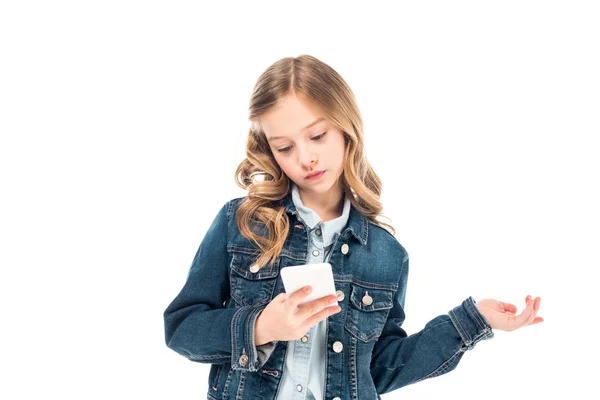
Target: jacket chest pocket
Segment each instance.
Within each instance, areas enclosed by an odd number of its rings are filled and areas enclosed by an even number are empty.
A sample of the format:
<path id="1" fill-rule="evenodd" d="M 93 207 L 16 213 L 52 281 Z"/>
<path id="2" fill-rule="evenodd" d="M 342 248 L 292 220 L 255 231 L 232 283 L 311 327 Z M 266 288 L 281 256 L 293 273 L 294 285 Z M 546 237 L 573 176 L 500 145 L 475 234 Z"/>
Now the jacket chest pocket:
<path id="1" fill-rule="evenodd" d="M 393 290 L 368 288 L 352 283 L 345 328 L 352 334 L 363 342 L 368 342 L 377 338 L 380 336 L 388 316 L 389 312 L 393 305 Z"/>
<path id="2" fill-rule="evenodd" d="M 258 256 L 237 250 L 232 252 L 232 259 L 230 267 L 230 281 L 231 297 L 239 306 L 258 305 L 268 303 L 272 298 L 279 271 L 279 261 L 276 262 L 273 267 L 266 266 L 260 269 L 256 262 Z"/>

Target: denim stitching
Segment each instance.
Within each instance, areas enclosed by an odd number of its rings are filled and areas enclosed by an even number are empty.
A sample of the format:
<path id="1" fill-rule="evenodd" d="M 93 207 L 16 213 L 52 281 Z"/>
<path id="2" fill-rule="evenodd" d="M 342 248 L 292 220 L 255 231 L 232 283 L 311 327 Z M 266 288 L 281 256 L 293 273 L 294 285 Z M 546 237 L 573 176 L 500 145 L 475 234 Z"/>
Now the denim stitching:
<path id="1" fill-rule="evenodd" d="M 464 354 L 464 350 L 461 348 L 456 352 L 447 360 L 435 370 L 429 374 L 413 382 L 413 384 L 421 381 L 427 379 L 439 376 L 440 375 L 441 375 L 448 370 L 447 369 L 454 365 L 456 365 L 456 363 L 454 363 L 455 358 L 459 357 L 463 352 Z"/>
<path id="2" fill-rule="evenodd" d="M 246 375 L 246 371 L 242 371 L 240 375 L 240 381 L 239 379 L 238 389 L 236 395 L 236 400 L 243 400 L 243 394 L 245 383 Z"/>
<path id="3" fill-rule="evenodd" d="M 353 278 L 352 281 L 360 286 L 371 289 L 397 290 L 399 285 L 395 284 L 382 284 L 364 281 L 362 280 L 357 278 Z"/>
<path id="4" fill-rule="evenodd" d="M 352 374 L 350 378 L 353 389 L 351 393 L 352 399 L 357 400 L 358 387 L 357 382 L 357 372 L 356 367 L 357 363 L 356 360 L 357 342 L 356 338 L 350 340 L 350 360 L 352 368 Z"/>
<path id="5" fill-rule="evenodd" d="M 455 315 L 454 310 L 450 310 L 449 313 L 450 318 L 461 337 L 467 346 L 471 346 L 471 340 L 470 338 L 460 323 L 457 316 Z"/>
<path id="6" fill-rule="evenodd" d="M 481 320 L 479 316 L 479 312 L 476 308 L 476 306 L 471 296 L 467 300 L 467 309 L 471 312 L 474 317 L 474 318 L 479 325 L 479 330 L 483 329 L 487 330 L 485 323 Z"/>
<path id="7" fill-rule="evenodd" d="M 232 354 L 232 369 L 238 369 L 237 365 L 239 360 L 238 351 L 237 328 L 237 322 L 239 318 L 241 313 L 247 307 L 242 307 L 234 313 L 232 320 L 232 328 L 231 326 L 232 334 L 232 345 L 233 349 Z"/>
<path id="8" fill-rule="evenodd" d="M 252 309 L 246 319 L 243 327 L 244 333 L 243 337 L 245 345 L 248 345 L 243 347 L 248 347 L 248 352 L 247 354 L 248 358 L 248 362 L 247 366 L 248 370 L 253 371 L 254 361 L 254 357 L 253 350 L 251 345 L 250 334 L 249 332 L 253 313 Z"/>
<path id="9" fill-rule="evenodd" d="M 252 310 L 248 318 L 248 322 L 246 326 L 246 331 L 247 335 L 246 337 L 246 341 L 249 345 L 249 369 L 251 371 L 257 371 L 257 366 L 259 362 L 257 354 L 254 353 L 255 348 L 254 340 L 254 329 L 255 321 L 258 315 L 261 310 L 261 307 L 258 307 Z M 255 360 L 256 358 L 256 364 Z"/>
<path id="10" fill-rule="evenodd" d="M 229 389 L 229 385 L 230 385 L 233 374 L 233 369 L 230 368 L 229 372 L 228 370 L 228 375 L 224 385 L 222 396 L 223 399 L 226 399 L 228 397 Z"/>
<path id="11" fill-rule="evenodd" d="M 473 342 L 474 344 L 489 337 L 493 337 L 494 335 L 493 331 L 488 326 L 481 318 L 481 317 L 471 296 L 467 301 L 468 307 L 472 314 L 479 324 L 479 327 L 482 331 L 474 337 Z"/>
<path id="12" fill-rule="evenodd" d="M 197 356 L 192 355 L 188 356 L 185 357 L 192 360 L 214 360 L 221 359 L 225 360 L 230 359 L 230 357 L 218 355 Z"/>

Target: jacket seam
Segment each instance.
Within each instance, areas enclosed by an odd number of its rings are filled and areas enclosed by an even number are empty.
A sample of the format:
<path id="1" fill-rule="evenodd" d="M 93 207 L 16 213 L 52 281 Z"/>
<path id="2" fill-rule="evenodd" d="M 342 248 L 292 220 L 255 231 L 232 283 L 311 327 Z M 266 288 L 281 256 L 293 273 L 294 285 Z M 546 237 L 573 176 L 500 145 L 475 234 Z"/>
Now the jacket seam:
<path id="1" fill-rule="evenodd" d="M 461 324 L 457 316 L 455 315 L 454 310 L 450 310 L 449 313 L 450 318 L 461 337 L 466 346 L 471 346 L 472 342 L 471 338 L 470 337 L 463 326 Z"/>
<path id="2" fill-rule="evenodd" d="M 232 333 L 232 368 L 237 369 L 238 359 L 239 359 L 238 354 L 238 340 L 237 336 L 238 336 L 237 332 L 238 328 L 238 320 L 242 312 L 247 307 L 240 307 L 234 314 L 232 318 L 232 327 L 231 325 Z"/>
<path id="3" fill-rule="evenodd" d="M 394 290 L 398 290 L 398 284 L 381 284 L 369 282 L 364 281 L 353 277 L 352 282 L 364 287 L 372 289 Z"/>
<path id="4" fill-rule="evenodd" d="M 439 376 L 446 372 L 449 368 L 455 365 L 454 360 L 458 357 L 464 352 L 464 348 L 461 348 L 455 352 L 450 358 L 443 363 L 431 373 L 413 382 L 413 383 L 417 383 L 423 380 Z"/>
<path id="5" fill-rule="evenodd" d="M 191 356 L 188 356 L 186 357 L 192 360 L 217 360 L 219 359 L 228 360 L 231 358 L 227 356 L 216 355 L 198 356 L 189 355 Z"/>

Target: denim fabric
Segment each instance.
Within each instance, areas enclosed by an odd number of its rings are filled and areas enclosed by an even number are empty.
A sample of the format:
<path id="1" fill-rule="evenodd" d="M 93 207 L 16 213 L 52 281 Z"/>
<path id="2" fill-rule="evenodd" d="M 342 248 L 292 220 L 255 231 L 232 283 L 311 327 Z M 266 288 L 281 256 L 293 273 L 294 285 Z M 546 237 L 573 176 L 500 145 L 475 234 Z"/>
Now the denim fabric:
<path id="1" fill-rule="evenodd" d="M 339 302 L 342 311 L 327 318 L 324 400 L 380 399 L 379 395 L 419 381 L 444 374 L 454 369 L 466 351 L 474 348 L 479 341 L 493 337 L 494 333 L 470 296 L 448 312 L 432 319 L 418 332 L 408 335 L 402 327 L 405 317 L 404 308 L 409 267 L 408 251 L 390 233 L 370 221 L 352 206 L 346 227 L 334 238 L 329 261 L 332 265 L 336 289 L 344 293 L 344 300 Z M 273 202 L 273 206 L 283 205 L 290 220 L 290 228 L 284 247 L 273 268 L 266 267 L 257 271 L 253 267 L 259 254 L 255 245 L 240 234 L 235 221 L 235 213 L 244 198 L 236 198 L 225 203 L 216 216 L 201 242 L 193 260 L 184 286 L 164 311 L 165 340 L 168 347 L 192 361 L 210 364 L 208 399 L 275 399 L 281 382 L 287 347 L 284 341 L 276 343 L 268 357 L 258 357 L 254 339 L 255 319 L 272 298 L 285 291 L 278 272 L 284 267 L 307 263 L 309 259 L 309 237 L 305 223 L 298 219 L 298 213 L 289 193 L 282 200 Z M 258 235 L 267 236 L 266 228 L 253 222 L 252 228 Z"/>
<path id="2" fill-rule="evenodd" d="M 326 344 L 327 320 L 323 320 L 311 328 L 304 337 L 307 341 L 297 340 L 287 342 L 287 350 L 282 379 L 278 392 L 277 400 L 319 400 L 323 399 L 326 354 L 327 348 Z M 339 234 L 348 221 L 351 204 L 349 199 L 345 197 L 342 215 L 334 219 L 324 222 L 316 212 L 303 204 L 297 185 L 292 183 L 292 201 L 298 211 L 297 218 L 306 225 L 309 237 L 308 264 L 326 262 L 330 253 L 335 234 Z"/>

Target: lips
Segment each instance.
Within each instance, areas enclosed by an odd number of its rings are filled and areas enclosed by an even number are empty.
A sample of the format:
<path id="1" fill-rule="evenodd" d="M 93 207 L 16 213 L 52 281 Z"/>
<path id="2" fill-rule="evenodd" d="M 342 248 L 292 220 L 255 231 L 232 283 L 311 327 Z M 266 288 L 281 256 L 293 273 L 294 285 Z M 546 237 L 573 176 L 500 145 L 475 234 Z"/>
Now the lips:
<path id="1" fill-rule="evenodd" d="M 318 171 L 313 173 L 312 173 L 306 176 L 307 179 L 313 177 L 320 175 L 326 171 Z"/>

